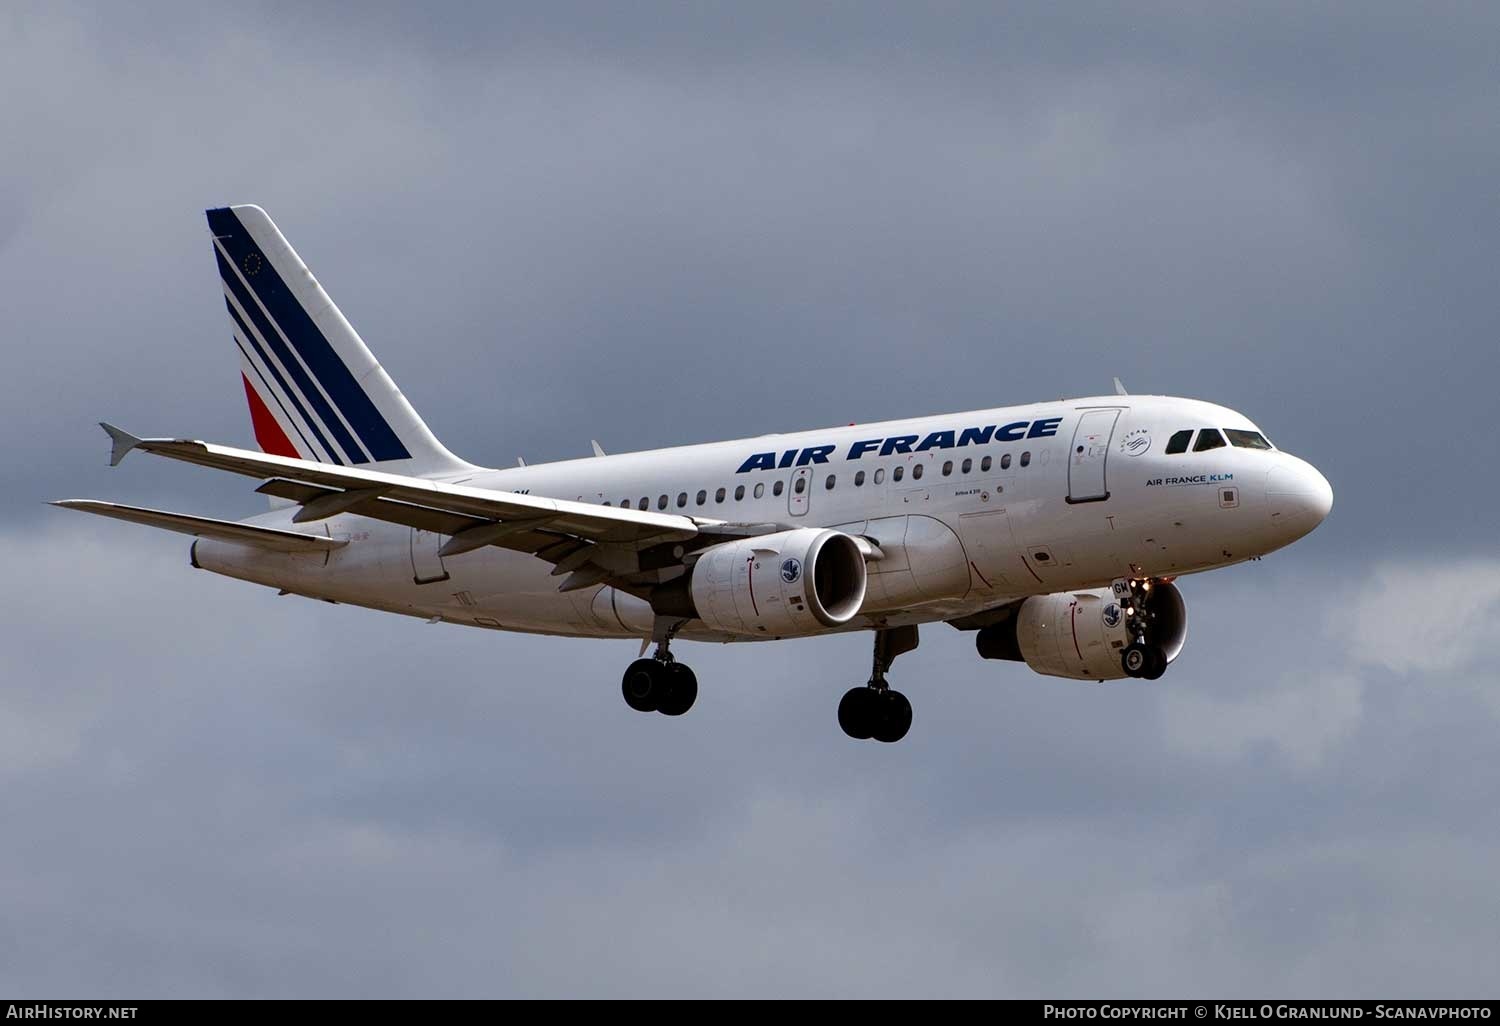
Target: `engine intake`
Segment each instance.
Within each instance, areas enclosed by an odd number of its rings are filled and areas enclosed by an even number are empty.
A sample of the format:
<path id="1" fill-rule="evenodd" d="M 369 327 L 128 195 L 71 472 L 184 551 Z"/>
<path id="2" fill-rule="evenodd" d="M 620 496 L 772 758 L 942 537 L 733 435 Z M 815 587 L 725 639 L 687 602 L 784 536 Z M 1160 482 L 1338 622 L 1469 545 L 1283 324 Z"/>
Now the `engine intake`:
<path id="1" fill-rule="evenodd" d="M 658 614 L 696 618 L 713 629 L 736 635 L 775 637 L 809 635 L 846 624 L 859 612 L 866 595 L 867 580 L 864 558 L 852 536 L 828 529 L 803 528 L 724 543 L 703 550 L 685 577 L 659 589 L 652 597 L 652 607 Z"/>
<path id="2" fill-rule="evenodd" d="M 1033 670 L 1044 675 L 1083 680 L 1117 680 L 1127 676 L 1121 664 L 1121 653 L 1132 642 L 1125 613 L 1109 588 L 1034 596 L 1025 600 L 1009 620 L 980 630 L 975 644 L 982 658 L 1023 661 Z M 1155 583 L 1145 608 L 1148 643 L 1159 646 L 1170 665 L 1185 647 L 1187 621 L 1185 601 L 1173 583 Z"/>

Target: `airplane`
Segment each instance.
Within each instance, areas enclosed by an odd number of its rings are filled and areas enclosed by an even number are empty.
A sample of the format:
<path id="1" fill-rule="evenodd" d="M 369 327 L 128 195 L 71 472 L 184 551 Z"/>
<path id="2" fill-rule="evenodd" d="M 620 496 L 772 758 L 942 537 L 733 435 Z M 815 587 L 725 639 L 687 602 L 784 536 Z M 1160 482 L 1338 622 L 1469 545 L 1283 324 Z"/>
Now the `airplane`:
<path id="1" fill-rule="evenodd" d="M 1157 680 L 1184 650 L 1188 616 L 1178 577 L 1257 559 L 1312 532 L 1332 510 L 1332 487 L 1313 465 L 1275 447 L 1257 425 L 1233 409 L 1194 399 L 1129 394 L 1116 378 L 1115 394 L 610 455 L 595 440 L 590 457 L 492 470 L 458 459 L 436 438 L 262 208 L 241 205 L 206 211 L 258 451 L 187 439 L 141 438 L 106 423 L 113 466 L 136 450 L 258 480 L 271 509 L 237 522 L 91 500 L 61 500 L 54 505 L 191 535 L 190 566 L 288 593 L 460 625 L 548 635 L 641 640 L 620 687 L 630 709 L 679 717 L 696 702 L 697 676 L 672 653 L 673 641 L 744 642 L 870 630 L 874 638 L 871 676 L 838 703 L 838 723 L 850 738 L 895 743 L 911 728 L 912 704 L 886 680 L 895 658 L 917 647 L 919 625 L 943 622 L 972 633 L 984 659 L 1022 662 L 1039 674 L 1082 681 Z"/>

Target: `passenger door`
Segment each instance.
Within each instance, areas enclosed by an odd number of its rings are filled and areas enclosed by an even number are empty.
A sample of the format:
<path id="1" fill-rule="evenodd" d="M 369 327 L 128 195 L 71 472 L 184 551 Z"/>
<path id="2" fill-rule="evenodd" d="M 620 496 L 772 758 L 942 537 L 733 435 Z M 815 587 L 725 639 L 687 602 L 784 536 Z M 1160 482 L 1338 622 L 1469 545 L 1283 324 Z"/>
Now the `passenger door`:
<path id="1" fill-rule="evenodd" d="M 1116 421 L 1122 411 L 1118 409 L 1085 411 L 1076 426 L 1069 457 L 1067 502 L 1076 503 L 1107 500 L 1109 496 L 1106 473 L 1106 466 L 1112 435 Z"/>
<path id="2" fill-rule="evenodd" d="M 418 584 L 429 584 L 449 579 L 449 575 L 438 552 L 445 539 L 444 535 L 413 528 L 411 532 L 410 552 L 414 581 Z"/>

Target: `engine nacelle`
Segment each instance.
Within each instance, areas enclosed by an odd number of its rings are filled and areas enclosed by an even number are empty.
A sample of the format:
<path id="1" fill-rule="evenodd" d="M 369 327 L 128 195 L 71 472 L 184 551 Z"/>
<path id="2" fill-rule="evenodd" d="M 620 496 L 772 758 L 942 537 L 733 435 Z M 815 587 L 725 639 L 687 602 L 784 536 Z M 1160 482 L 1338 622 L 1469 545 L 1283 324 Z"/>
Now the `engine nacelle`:
<path id="1" fill-rule="evenodd" d="M 853 537 L 830 529 L 804 528 L 718 544 L 702 551 L 686 577 L 656 591 L 652 604 L 657 613 L 697 618 L 711 628 L 731 634 L 764 637 L 806 636 L 844 625 L 858 613 L 865 599 L 867 580 L 864 558 Z"/>
<path id="2" fill-rule="evenodd" d="M 1046 675 L 1083 680 L 1113 680 L 1127 677 L 1121 663 L 1121 654 L 1131 641 L 1126 615 L 1109 588 L 1034 596 L 1025 600 L 1009 620 L 980 630 L 976 645 L 982 658 L 1022 660 L 1034 671 Z M 1172 583 L 1157 583 L 1151 590 L 1147 613 L 1149 643 L 1159 646 L 1170 664 L 1181 652 L 1185 644 L 1187 622 L 1185 604 L 1178 589 Z"/>

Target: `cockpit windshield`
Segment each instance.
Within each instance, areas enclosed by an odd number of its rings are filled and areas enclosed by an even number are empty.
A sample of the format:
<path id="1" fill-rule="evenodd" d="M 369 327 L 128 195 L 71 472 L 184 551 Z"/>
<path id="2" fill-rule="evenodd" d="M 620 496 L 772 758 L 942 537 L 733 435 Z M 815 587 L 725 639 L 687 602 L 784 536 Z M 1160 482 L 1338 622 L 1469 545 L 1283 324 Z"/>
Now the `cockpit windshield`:
<path id="1" fill-rule="evenodd" d="M 1271 444 L 1260 432 L 1243 429 L 1221 429 L 1211 428 L 1196 429 L 1196 441 L 1192 446 L 1192 452 L 1199 453 L 1226 446 L 1225 436 L 1234 447 L 1259 450 L 1274 450 Z M 1185 429 L 1175 432 L 1169 439 L 1165 451 L 1169 455 L 1186 453 L 1195 434 L 1195 429 Z"/>
<path id="2" fill-rule="evenodd" d="M 1225 433 L 1233 446 L 1242 448 L 1264 450 L 1272 450 L 1272 446 L 1264 436 L 1258 432 L 1238 429 L 1225 429 Z"/>

